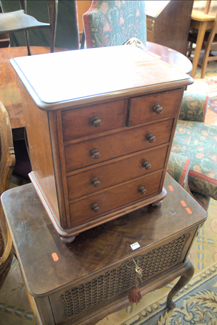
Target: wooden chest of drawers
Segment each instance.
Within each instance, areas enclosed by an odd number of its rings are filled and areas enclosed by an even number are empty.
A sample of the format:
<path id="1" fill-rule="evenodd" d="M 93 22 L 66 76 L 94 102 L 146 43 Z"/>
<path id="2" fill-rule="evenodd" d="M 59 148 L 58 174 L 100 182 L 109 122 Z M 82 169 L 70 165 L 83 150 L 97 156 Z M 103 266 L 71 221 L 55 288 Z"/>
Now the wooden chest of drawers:
<path id="1" fill-rule="evenodd" d="M 32 167 L 31 180 L 46 210 L 63 240 L 71 241 L 78 233 L 164 198 L 166 194 L 163 185 L 166 169 L 184 88 L 192 82 L 190 77 L 175 70 L 168 65 L 142 50 L 133 46 L 114 47 L 73 51 L 13 59 L 11 62 L 19 77 Z"/>

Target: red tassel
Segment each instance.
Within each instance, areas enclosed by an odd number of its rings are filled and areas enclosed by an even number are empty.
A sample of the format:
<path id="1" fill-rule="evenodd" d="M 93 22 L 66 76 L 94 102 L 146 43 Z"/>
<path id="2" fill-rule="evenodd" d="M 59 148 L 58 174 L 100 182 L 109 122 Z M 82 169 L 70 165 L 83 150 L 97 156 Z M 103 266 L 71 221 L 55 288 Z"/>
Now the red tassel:
<path id="1" fill-rule="evenodd" d="M 136 275 L 135 284 L 130 290 L 129 295 L 128 293 L 128 298 L 129 302 L 138 304 L 142 298 L 142 296 L 139 288 L 138 287 L 138 278 L 142 277 L 142 270 L 137 264 L 135 260 L 133 258 L 134 265 L 135 263 L 135 267 Z"/>
<path id="2" fill-rule="evenodd" d="M 137 287 L 139 286 L 133 286 L 130 291 L 128 295 L 128 298 L 129 302 L 138 304 L 142 298 L 142 296 L 139 288 Z"/>

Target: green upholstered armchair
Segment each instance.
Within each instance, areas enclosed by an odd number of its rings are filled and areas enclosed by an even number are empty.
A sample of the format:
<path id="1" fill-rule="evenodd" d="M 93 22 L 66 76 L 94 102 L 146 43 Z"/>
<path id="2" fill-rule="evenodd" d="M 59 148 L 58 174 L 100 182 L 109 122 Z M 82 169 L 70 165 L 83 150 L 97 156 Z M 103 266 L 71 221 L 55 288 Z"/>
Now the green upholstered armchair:
<path id="1" fill-rule="evenodd" d="M 168 166 L 168 173 L 174 178 L 200 202 L 206 210 L 208 207 L 210 198 L 217 200 L 217 126 L 208 125 L 204 123 L 206 113 L 209 101 L 209 96 L 197 94 L 186 91 L 184 94 L 178 123 L 175 134 Z"/>

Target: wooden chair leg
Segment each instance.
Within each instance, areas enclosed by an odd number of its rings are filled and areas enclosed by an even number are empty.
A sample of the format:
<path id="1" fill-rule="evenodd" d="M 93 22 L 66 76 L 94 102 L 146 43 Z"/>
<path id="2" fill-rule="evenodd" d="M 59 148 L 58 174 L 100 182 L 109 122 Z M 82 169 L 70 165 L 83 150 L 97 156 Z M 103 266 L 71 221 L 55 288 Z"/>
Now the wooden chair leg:
<path id="1" fill-rule="evenodd" d="M 203 58 L 202 64 L 201 77 L 202 78 L 204 78 L 206 71 L 207 67 L 207 63 L 208 63 L 211 50 L 211 45 L 212 41 L 210 41 L 210 36 L 208 42 L 206 49 L 205 48 L 205 52 Z"/>
<path id="2" fill-rule="evenodd" d="M 212 47 L 212 43 L 214 39 L 215 35 L 217 32 L 217 14 L 215 20 L 215 21 L 212 28 L 208 38 L 207 42 L 203 59 L 202 65 L 201 78 L 204 78 L 207 66 L 208 61 L 209 61 L 211 49 Z"/>

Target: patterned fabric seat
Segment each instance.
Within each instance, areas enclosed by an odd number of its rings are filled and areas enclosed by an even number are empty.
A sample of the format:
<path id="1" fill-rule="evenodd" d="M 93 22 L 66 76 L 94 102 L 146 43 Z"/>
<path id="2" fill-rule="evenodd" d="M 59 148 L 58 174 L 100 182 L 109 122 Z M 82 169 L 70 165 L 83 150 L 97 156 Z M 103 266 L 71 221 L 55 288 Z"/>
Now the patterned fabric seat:
<path id="1" fill-rule="evenodd" d="M 189 165 L 188 178 L 188 185 L 195 198 L 200 201 L 205 208 L 207 208 L 209 203 L 210 198 L 217 200 L 217 126 L 208 125 L 204 123 L 207 108 L 209 99 L 208 96 L 185 92 L 182 103 L 179 120 L 177 126 L 172 147 L 172 151 L 168 167 L 168 171 L 180 184 L 179 176 L 174 174 L 181 170 L 184 174 L 184 167 L 188 160 Z M 181 155 L 183 158 L 182 163 L 180 159 Z"/>
<path id="2" fill-rule="evenodd" d="M 146 42 L 146 24 L 145 1 L 103 1 L 93 0 L 90 9 L 83 15 L 83 19 L 87 48 L 109 46 L 115 46 L 124 44 L 129 39 L 133 37 L 138 38 L 145 46 Z"/>

